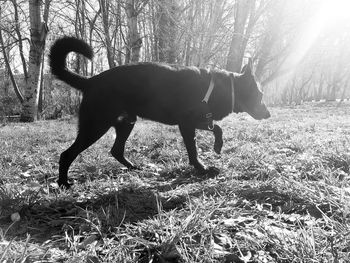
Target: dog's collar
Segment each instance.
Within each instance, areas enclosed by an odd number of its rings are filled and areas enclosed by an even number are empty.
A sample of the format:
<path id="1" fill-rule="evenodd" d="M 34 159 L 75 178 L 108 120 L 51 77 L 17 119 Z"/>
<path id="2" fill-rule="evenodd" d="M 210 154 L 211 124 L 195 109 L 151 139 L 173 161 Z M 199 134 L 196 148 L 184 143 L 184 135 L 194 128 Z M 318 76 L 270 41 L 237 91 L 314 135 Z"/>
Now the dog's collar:
<path id="1" fill-rule="evenodd" d="M 231 91 L 232 105 L 231 112 L 234 112 L 235 108 L 235 92 L 234 81 L 235 77 L 233 72 L 232 74 L 230 74 Z M 208 103 L 209 99 L 214 88 L 214 82 L 213 75 L 210 71 L 211 78 L 210 82 L 209 87 L 202 101 L 206 103 Z"/>

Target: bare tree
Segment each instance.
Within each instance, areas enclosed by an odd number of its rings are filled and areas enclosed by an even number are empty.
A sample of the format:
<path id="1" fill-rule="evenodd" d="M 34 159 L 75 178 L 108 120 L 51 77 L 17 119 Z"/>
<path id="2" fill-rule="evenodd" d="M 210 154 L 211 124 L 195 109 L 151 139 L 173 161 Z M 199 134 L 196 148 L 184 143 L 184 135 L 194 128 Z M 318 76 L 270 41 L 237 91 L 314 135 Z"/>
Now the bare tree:
<path id="1" fill-rule="evenodd" d="M 257 61 L 255 73 L 256 77 L 261 81 L 263 81 L 263 74 L 267 71 L 266 69 L 267 65 L 273 61 L 275 61 L 277 57 L 281 57 L 281 53 L 285 51 L 285 48 L 279 49 L 276 48 L 276 43 L 280 42 L 280 38 L 282 37 L 282 32 L 283 22 L 285 15 L 285 11 L 286 7 L 283 1 L 279 0 L 274 3 L 269 9 L 266 13 L 266 26 L 264 29 L 264 33 L 261 38 L 261 44 L 259 48 L 256 52 Z M 265 80 L 269 79 L 271 82 L 271 76 L 265 76 Z M 274 73 L 272 72 L 270 75 Z"/>
<path id="2" fill-rule="evenodd" d="M 249 22 L 249 18 L 254 19 L 251 15 L 254 8 L 255 2 L 257 0 L 237 0 L 235 3 L 235 13 L 234 30 L 232 36 L 230 47 L 227 59 L 226 69 L 232 71 L 236 72 L 240 72 L 247 41 L 245 40 L 249 38 L 249 28 L 247 28 L 247 23 Z"/>
<path id="3" fill-rule="evenodd" d="M 24 122 L 31 122 L 37 119 L 37 109 L 38 105 L 41 73 L 43 50 L 44 52 L 46 36 L 48 31 L 46 24 L 42 22 L 41 9 L 41 0 L 29 0 L 30 29 L 30 37 L 31 41 L 29 53 L 28 70 L 28 78 L 25 89 L 25 93 L 22 111 L 20 120 Z M 49 7 L 50 2 L 46 2 L 45 9 Z"/>
<path id="4" fill-rule="evenodd" d="M 158 61 L 205 67 L 225 68 L 231 71 L 239 71 L 245 54 L 250 53 L 253 58 L 256 76 L 263 86 L 266 97 L 271 97 L 274 102 L 296 102 L 308 99 L 335 99 L 349 96 L 350 56 L 349 44 L 350 38 L 348 22 L 339 23 L 336 29 L 331 25 L 327 25 L 298 61 L 292 65 L 289 60 L 295 58 L 294 53 L 300 51 L 301 36 L 307 36 L 304 32 L 317 10 L 317 1 L 287 0 L 148 0 L 78 0 L 56 1 L 49 0 L 29 1 L 30 13 L 24 1 L 14 0 L 0 1 L 1 24 L 0 29 L 0 63 L 6 67 L 6 73 L 20 101 L 24 100 L 23 119 L 31 120 L 29 112 L 34 113 L 37 100 L 45 102 L 47 94 L 56 89 L 55 84 L 41 96 L 42 79 L 51 79 L 45 76 L 43 71 L 46 33 L 47 28 L 44 24 L 50 24 L 50 42 L 63 35 L 73 35 L 88 42 L 94 50 L 95 57 L 91 64 L 84 58 L 76 55 L 68 56 L 67 63 L 74 71 L 87 75 L 92 75 L 114 66 L 141 61 Z M 72 89 L 61 89 L 60 93 L 71 109 L 75 109 L 80 100 L 80 94 Z M 50 2 L 53 11 L 48 19 Z M 44 12 L 40 15 L 40 2 Z M 25 91 L 25 96 L 21 95 L 21 90 Z M 37 63 L 39 56 L 42 62 Z"/>
<path id="5" fill-rule="evenodd" d="M 0 45 L 2 49 L 2 52 L 6 68 L 8 73 L 13 87 L 16 95 L 22 105 L 24 99 L 23 95 L 15 79 L 11 66 L 9 58 L 9 54 L 7 52 L 8 47 L 5 43 L 3 35 L 3 30 L 4 30 L 0 24 Z M 2 16 L 2 9 L 0 5 L 0 19 Z M 21 57 L 22 59 L 23 54 L 22 52 Z M 17 18 L 18 20 L 18 13 L 17 16 L 15 15 Z M 18 27 L 18 25 L 15 26 Z"/>
<path id="6" fill-rule="evenodd" d="M 109 29 L 110 27 L 110 19 L 109 15 L 110 11 L 110 1 L 103 0 L 99 0 L 99 2 L 102 18 L 103 27 L 104 35 L 104 40 L 107 53 L 107 57 L 109 68 L 115 67 L 116 66 L 114 58 L 115 53 L 112 46 L 112 42 Z"/>
<path id="7" fill-rule="evenodd" d="M 82 0 L 75 0 L 75 24 L 74 22 L 75 28 L 75 35 L 79 38 L 84 39 L 82 40 L 87 40 L 87 35 L 86 37 L 87 32 L 86 25 L 86 1 Z M 81 56 L 76 56 L 75 63 L 75 72 L 80 73 L 82 71 L 83 75 L 87 75 L 88 70 L 87 69 L 87 63 L 88 63 L 86 58 Z"/>
<path id="8" fill-rule="evenodd" d="M 20 25 L 18 10 L 18 5 L 17 0 L 11 0 L 14 10 L 14 15 L 15 21 L 14 26 L 17 37 L 19 52 L 20 57 L 21 59 L 23 72 L 25 81 L 27 81 L 28 77 L 26 61 L 24 56 L 23 45 L 23 40 L 24 40 L 22 36 Z"/>
<path id="9" fill-rule="evenodd" d="M 125 64 L 131 63 L 138 62 L 140 58 L 140 52 L 142 44 L 142 40 L 138 29 L 138 12 L 141 10 L 138 10 L 137 5 L 138 0 L 126 0 L 125 6 L 125 10 L 127 18 L 128 34 L 127 50 L 125 60 Z"/>
<path id="10" fill-rule="evenodd" d="M 178 49 L 176 44 L 177 30 L 176 20 L 177 20 L 179 9 L 175 0 L 158 0 L 158 14 L 159 18 L 156 20 L 158 21 L 157 26 L 157 39 L 158 43 L 155 43 L 157 46 L 158 55 L 157 56 L 161 62 L 176 63 L 177 53 Z"/>

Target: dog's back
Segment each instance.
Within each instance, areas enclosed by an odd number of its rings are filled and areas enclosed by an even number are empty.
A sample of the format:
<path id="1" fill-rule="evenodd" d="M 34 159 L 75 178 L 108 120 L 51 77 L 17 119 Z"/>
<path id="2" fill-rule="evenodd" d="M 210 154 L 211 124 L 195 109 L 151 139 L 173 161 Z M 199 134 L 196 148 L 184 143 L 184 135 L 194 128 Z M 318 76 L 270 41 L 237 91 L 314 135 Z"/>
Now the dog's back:
<path id="1" fill-rule="evenodd" d="M 93 104 L 95 109 L 109 105 L 109 112 L 117 113 L 121 107 L 125 111 L 136 115 L 140 117 L 168 124 L 178 124 L 179 119 L 187 111 L 196 106 L 203 98 L 210 80 L 209 74 L 206 70 L 202 70 L 192 67 L 183 67 L 153 63 L 141 63 L 137 64 L 121 66 L 106 71 L 89 79 L 86 83 L 86 88 L 83 88 L 84 103 Z"/>

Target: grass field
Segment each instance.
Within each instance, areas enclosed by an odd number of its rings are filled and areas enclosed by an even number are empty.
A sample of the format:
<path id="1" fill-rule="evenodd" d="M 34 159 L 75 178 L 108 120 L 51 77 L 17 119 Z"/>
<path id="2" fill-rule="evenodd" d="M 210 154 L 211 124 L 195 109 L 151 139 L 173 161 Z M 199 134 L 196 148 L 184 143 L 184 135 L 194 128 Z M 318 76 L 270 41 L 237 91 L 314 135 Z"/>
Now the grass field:
<path id="1" fill-rule="evenodd" d="M 199 176 L 187 163 L 187 155 L 177 128 L 139 120 L 127 144 L 127 156 L 138 165 L 143 167 L 142 171 L 127 171 L 108 154 L 115 136 L 112 129 L 97 143 L 81 154 L 71 166 L 70 175 L 75 184 L 71 190 L 63 191 L 56 187 L 59 154 L 74 141 L 76 130 L 76 120 L 42 121 L 33 124 L 11 123 L 0 126 L 0 262 L 226 262 L 350 262 L 350 104 L 341 104 L 319 103 L 287 108 L 271 108 L 272 117 L 268 120 L 260 122 L 254 120 L 246 114 L 232 115 L 220 123 L 224 131 L 224 147 L 221 155 L 216 155 L 213 150 L 213 135 L 207 132 L 197 132 L 198 146 L 201 158 L 205 163 L 221 169 L 220 174 L 214 178 Z"/>

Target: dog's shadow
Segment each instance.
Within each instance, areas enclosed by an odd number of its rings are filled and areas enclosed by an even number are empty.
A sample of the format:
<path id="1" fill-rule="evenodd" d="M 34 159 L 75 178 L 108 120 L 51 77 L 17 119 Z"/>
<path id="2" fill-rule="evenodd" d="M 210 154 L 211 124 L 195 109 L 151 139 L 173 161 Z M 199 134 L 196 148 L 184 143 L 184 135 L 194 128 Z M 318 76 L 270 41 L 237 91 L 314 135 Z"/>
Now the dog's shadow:
<path id="1" fill-rule="evenodd" d="M 153 217 L 163 211 L 167 211 L 184 208 L 189 197 L 197 194 L 179 190 L 175 195 L 170 190 L 178 188 L 177 187 L 206 180 L 207 178 L 197 174 L 191 169 L 182 169 L 180 168 L 163 172 L 155 179 L 158 183 L 137 187 L 128 184 L 118 189 L 112 189 L 91 198 L 85 198 L 82 202 L 79 198 L 71 197 L 65 198 L 65 200 L 57 199 L 47 202 L 47 201 L 24 207 L 20 210 L 21 220 L 13 224 L 8 228 L 7 235 L 14 237 L 25 237 L 28 233 L 34 241 L 35 240 L 40 243 L 52 239 L 52 236 L 62 236 L 66 232 L 82 233 L 94 231 L 94 228 L 102 228 L 98 231 L 103 231 L 128 224 L 133 224 Z M 11 225 L 10 220 L 7 223 L 2 221 L 1 225 L 6 227 Z M 75 192 L 73 186 L 72 195 L 82 195 L 82 193 Z"/>
<path id="2" fill-rule="evenodd" d="M 28 207 L 23 207 L 19 212 L 21 216 L 21 221 L 11 224 L 9 220 L 0 224 L 9 230 L 5 235 L 15 237 L 25 237 L 28 233 L 34 241 L 44 242 L 56 235 L 61 236 L 67 231 L 77 233 L 102 231 L 127 224 L 137 223 L 145 219 L 151 218 L 160 212 L 183 207 L 186 201 L 186 196 L 179 196 L 169 199 L 156 194 L 154 191 L 146 188 L 124 188 L 126 189 L 114 190 L 89 200 L 79 201 L 73 199 L 67 200 L 59 200 L 44 204 L 38 204 Z"/>
<path id="3" fill-rule="evenodd" d="M 159 185 L 157 188 L 158 191 L 162 191 L 170 189 L 174 189 L 180 186 L 188 184 L 198 183 L 202 182 L 211 178 L 215 178 L 219 173 L 218 169 L 214 168 L 209 172 L 205 174 L 202 174 L 198 172 L 192 168 L 177 168 L 169 171 L 166 171 L 162 172 L 158 178 L 158 181 L 164 183 L 163 185 Z"/>

